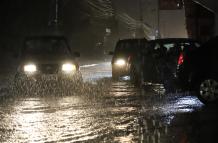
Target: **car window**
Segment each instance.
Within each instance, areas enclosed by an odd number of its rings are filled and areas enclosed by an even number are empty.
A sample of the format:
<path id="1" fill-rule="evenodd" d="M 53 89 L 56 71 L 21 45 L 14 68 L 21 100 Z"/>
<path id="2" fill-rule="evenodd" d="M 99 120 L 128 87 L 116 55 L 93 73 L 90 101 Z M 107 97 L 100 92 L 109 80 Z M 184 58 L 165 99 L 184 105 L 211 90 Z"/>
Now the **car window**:
<path id="1" fill-rule="evenodd" d="M 34 40 L 29 40 L 25 42 L 25 48 L 23 52 L 24 55 L 69 55 L 70 53 L 67 46 L 66 42 L 64 40 L 48 39 L 43 40 L 33 39 Z"/>
<path id="2" fill-rule="evenodd" d="M 167 43 L 162 45 L 164 46 L 162 47 L 166 48 L 166 50 L 167 52 L 175 48 L 176 48 L 176 44 L 174 43 Z"/>
<path id="3" fill-rule="evenodd" d="M 135 42 L 124 42 L 118 43 L 116 49 L 115 50 L 115 54 L 116 52 L 121 53 L 119 52 L 126 53 L 131 53 L 139 50 L 140 48 L 140 42 L 133 41 Z"/>
<path id="4" fill-rule="evenodd" d="M 199 43 L 195 42 L 194 45 L 194 47 L 199 48 L 201 45 Z"/>
<path id="5" fill-rule="evenodd" d="M 156 43 L 153 42 L 148 42 L 145 44 L 145 48 L 143 49 L 143 54 L 148 55 L 154 53 L 155 47 L 158 48 L 158 45 L 155 45 Z M 157 47 L 156 47 L 157 46 Z"/>
<path id="6" fill-rule="evenodd" d="M 160 46 L 157 42 L 154 47 L 154 50 L 156 50 L 160 49 Z"/>
<path id="7" fill-rule="evenodd" d="M 195 50 L 199 48 L 200 46 L 200 44 L 196 42 L 185 42 L 181 43 L 178 43 L 178 45 L 181 50 L 181 51 L 186 52 L 190 52 Z"/>
<path id="8" fill-rule="evenodd" d="M 123 45 L 124 44 L 120 42 L 116 45 L 115 52 L 123 51 L 124 50 Z"/>
<path id="9" fill-rule="evenodd" d="M 165 50 L 166 54 L 173 56 L 173 55 L 177 55 L 179 53 L 180 49 L 180 48 L 177 44 L 173 42 L 174 43 L 169 42 L 171 43 L 165 43 L 162 45 Z"/>
<path id="10" fill-rule="evenodd" d="M 187 51 L 185 50 L 190 51 L 195 50 L 195 49 L 200 47 L 200 44 L 196 42 L 184 41 L 179 42 L 177 41 L 178 42 L 173 42 L 163 43 L 162 46 L 166 51 L 166 54 L 178 55 L 181 51 Z"/>

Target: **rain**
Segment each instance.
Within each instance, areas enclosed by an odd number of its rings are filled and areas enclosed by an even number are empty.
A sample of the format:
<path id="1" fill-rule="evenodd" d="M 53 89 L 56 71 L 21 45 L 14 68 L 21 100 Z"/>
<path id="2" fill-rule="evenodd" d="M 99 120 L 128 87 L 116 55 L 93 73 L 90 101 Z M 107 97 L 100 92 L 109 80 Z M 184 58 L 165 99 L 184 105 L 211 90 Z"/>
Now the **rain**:
<path id="1" fill-rule="evenodd" d="M 184 23 L 174 26 L 181 29 L 174 35 L 167 31 L 168 23 L 161 25 L 164 20 L 158 17 L 167 13 L 159 4 L 158 0 L 73 0 L 47 0 L 39 1 L 17 0 L 2 0 L 0 7 L 0 37 L 0 131 L 0 143 L 33 142 L 41 143 L 72 142 L 93 143 L 97 142 L 132 143 L 136 142 L 145 143 L 181 143 L 214 142 L 218 140 L 216 136 L 217 125 L 217 104 L 206 105 L 197 96 L 195 92 L 178 90 L 168 93 L 163 83 L 146 82 L 139 86 L 133 82 L 130 72 L 126 76 L 113 77 L 113 59 L 117 42 L 126 39 L 139 39 L 154 40 L 158 38 L 170 36 L 180 38 L 185 34 L 188 39 L 190 31 L 184 32 Z M 186 2 L 178 0 L 172 0 L 177 3 L 175 10 L 180 12 L 171 15 L 170 19 L 174 19 L 184 11 Z M 197 6 L 206 7 L 210 16 L 211 9 L 217 11 L 210 3 L 194 2 Z M 31 45 L 30 40 L 35 40 L 42 43 L 51 44 L 46 46 L 40 52 L 33 48 L 38 46 L 37 42 Z M 49 49 L 49 47 L 60 43 L 63 39 L 61 52 L 56 49 Z M 199 35 L 191 35 L 195 39 Z M 182 16 L 186 16 L 183 12 Z"/>

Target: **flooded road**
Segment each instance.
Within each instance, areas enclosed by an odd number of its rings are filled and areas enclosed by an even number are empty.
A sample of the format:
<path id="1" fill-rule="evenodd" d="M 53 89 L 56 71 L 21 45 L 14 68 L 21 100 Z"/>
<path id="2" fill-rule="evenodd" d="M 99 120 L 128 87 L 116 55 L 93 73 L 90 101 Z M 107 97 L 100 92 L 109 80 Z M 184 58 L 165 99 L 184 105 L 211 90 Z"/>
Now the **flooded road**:
<path id="1" fill-rule="evenodd" d="M 144 89 L 139 89 L 130 84 L 125 78 L 118 81 L 111 81 L 111 74 L 110 63 L 105 62 L 96 64 L 85 65 L 81 66 L 84 82 L 79 91 L 75 91 L 74 95 L 60 96 L 56 95 L 36 96 L 10 96 L 10 92 L 5 92 L 7 96 L 2 96 L 0 102 L 0 142 L 8 142 L 12 143 L 23 142 L 29 143 L 34 142 L 45 142 L 49 143 L 64 142 L 123 142 L 168 143 L 208 142 L 216 140 L 216 131 L 218 126 L 217 113 L 216 107 L 206 107 L 195 97 L 187 93 L 173 94 L 167 95 L 163 94 L 161 86 L 151 87 Z"/>

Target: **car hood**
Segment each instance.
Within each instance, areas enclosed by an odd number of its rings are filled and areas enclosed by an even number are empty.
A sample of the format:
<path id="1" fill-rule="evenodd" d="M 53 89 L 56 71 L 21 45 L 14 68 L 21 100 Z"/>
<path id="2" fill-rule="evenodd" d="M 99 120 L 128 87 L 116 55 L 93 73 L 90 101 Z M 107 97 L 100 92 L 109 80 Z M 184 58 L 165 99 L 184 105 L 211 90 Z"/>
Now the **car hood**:
<path id="1" fill-rule="evenodd" d="M 45 64 L 60 64 L 66 62 L 73 62 L 73 63 L 75 62 L 75 58 L 68 56 L 63 56 L 51 55 L 53 56 L 49 55 L 47 56 L 27 56 L 23 58 L 22 57 L 21 63 L 30 63 Z"/>

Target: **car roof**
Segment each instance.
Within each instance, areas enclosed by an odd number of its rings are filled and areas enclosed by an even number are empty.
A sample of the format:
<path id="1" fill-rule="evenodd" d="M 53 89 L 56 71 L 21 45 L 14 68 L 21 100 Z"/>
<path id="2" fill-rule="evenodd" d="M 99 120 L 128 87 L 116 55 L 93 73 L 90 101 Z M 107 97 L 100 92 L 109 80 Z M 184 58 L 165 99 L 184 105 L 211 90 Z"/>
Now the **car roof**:
<path id="1" fill-rule="evenodd" d="M 191 38 L 162 38 L 164 39 L 160 39 L 150 40 L 150 42 L 164 43 L 167 42 L 165 43 L 170 42 L 196 42 L 198 41 Z"/>
<path id="2" fill-rule="evenodd" d="M 164 43 L 171 42 L 196 42 L 198 41 L 190 38 L 162 38 L 164 39 L 160 39 L 150 40 L 150 42 Z"/>

